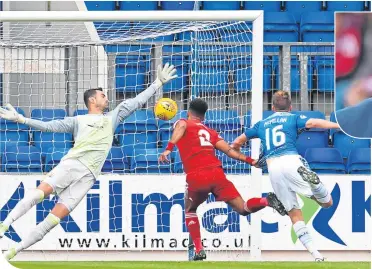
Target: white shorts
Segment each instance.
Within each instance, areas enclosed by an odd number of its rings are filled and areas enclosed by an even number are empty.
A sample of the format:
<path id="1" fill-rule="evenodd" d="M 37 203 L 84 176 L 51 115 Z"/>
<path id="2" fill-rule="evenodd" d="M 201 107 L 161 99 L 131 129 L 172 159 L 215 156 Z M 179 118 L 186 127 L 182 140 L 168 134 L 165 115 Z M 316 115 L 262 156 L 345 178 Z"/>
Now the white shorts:
<path id="1" fill-rule="evenodd" d="M 302 166 L 306 167 L 307 165 L 302 162 L 300 155 L 285 155 L 270 160 L 268 164 L 268 169 L 269 175 L 273 189 L 278 198 L 282 203 L 287 211 L 294 209 L 300 209 L 296 193 L 310 198 L 313 194 L 309 183 L 305 182 L 297 171 L 298 168 Z"/>
<path id="2" fill-rule="evenodd" d="M 58 202 L 66 206 L 71 213 L 75 208 L 85 196 L 92 187 L 96 181 L 94 176 L 86 166 L 79 161 L 75 159 L 68 159 L 62 161 L 49 173 L 48 173 L 46 178 L 43 182 L 47 183 L 53 188 L 53 192 L 59 197 Z"/>

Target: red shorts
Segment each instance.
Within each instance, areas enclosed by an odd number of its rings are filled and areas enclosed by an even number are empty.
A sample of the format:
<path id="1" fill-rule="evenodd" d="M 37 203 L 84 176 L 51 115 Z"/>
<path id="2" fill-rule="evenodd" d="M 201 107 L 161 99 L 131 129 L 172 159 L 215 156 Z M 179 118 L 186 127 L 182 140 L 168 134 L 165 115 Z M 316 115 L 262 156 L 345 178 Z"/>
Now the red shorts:
<path id="1" fill-rule="evenodd" d="M 212 193 L 216 198 L 216 200 L 226 202 L 241 196 L 237 190 L 232 182 L 227 179 L 223 170 L 221 167 L 211 167 L 209 168 L 205 168 L 194 171 L 187 174 L 186 179 L 187 184 L 186 191 L 187 198 L 191 199 L 195 207 L 199 205 L 205 201 L 208 197 L 209 193 Z"/>

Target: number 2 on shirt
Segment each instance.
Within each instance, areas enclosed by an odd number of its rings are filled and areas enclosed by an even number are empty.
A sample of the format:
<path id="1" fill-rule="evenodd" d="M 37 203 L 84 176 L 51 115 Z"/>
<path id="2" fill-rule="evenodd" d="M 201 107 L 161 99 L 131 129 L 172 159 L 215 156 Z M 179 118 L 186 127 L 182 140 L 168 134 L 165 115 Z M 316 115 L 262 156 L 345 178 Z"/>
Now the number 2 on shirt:
<path id="1" fill-rule="evenodd" d="M 210 133 L 207 131 L 203 129 L 200 129 L 198 133 L 198 134 L 200 141 L 200 145 L 203 146 L 213 146 L 210 142 Z"/>
<path id="2" fill-rule="evenodd" d="M 266 146 L 267 150 L 270 150 L 271 148 L 271 143 L 270 143 L 272 140 L 273 145 L 276 147 L 282 146 L 285 143 L 286 139 L 285 133 L 281 131 L 283 129 L 283 125 L 278 125 L 272 129 L 268 128 L 265 130 Z"/>

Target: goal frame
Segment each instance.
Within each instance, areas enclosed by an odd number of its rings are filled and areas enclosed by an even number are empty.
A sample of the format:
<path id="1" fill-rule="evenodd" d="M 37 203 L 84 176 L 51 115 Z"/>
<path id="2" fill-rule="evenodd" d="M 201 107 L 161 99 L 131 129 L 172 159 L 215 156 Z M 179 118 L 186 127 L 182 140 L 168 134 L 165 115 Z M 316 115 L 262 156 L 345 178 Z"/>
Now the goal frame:
<path id="1" fill-rule="evenodd" d="M 93 42 L 99 40 L 97 32 L 93 31 L 94 27 L 92 22 L 97 21 L 252 21 L 253 26 L 252 33 L 252 104 L 252 114 L 251 122 L 253 124 L 262 119 L 263 107 L 263 34 L 264 12 L 261 10 L 247 11 L 249 10 L 231 11 L 132 11 L 88 11 L 84 10 L 80 11 L 0 11 L 0 22 L 18 22 L 22 21 L 35 22 L 85 22 Z M 251 219 L 251 228 L 250 247 L 251 260 L 261 260 L 261 212 L 256 212 Z M 252 167 L 251 171 L 251 175 L 253 179 L 250 191 L 251 196 L 261 197 L 262 193 L 261 186 L 262 170 Z M 252 157 L 256 159 L 259 157 L 260 145 L 260 141 L 256 139 L 252 141 Z M 99 80 L 103 88 L 107 88 L 107 80 L 103 75 Z M 107 66 L 101 66 L 100 69 L 103 74 L 107 74 Z M 102 46 L 102 50 L 99 54 L 103 60 L 106 56 Z"/>

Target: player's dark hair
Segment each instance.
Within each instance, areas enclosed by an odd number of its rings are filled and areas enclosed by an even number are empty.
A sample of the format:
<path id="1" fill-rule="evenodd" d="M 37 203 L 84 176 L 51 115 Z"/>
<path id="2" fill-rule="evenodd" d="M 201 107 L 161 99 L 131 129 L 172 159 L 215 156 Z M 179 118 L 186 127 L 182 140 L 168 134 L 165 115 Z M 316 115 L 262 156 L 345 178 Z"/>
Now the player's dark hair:
<path id="1" fill-rule="evenodd" d="M 208 104 L 203 100 L 199 98 L 196 98 L 191 101 L 189 105 L 189 111 L 194 115 L 200 117 L 204 117 L 206 112 L 208 109 Z"/>
<path id="2" fill-rule="evenodd" d="M 84 93 L 84 102 L 87 108 L 89 108 L 88 106 L 89 102 L 89 98 L 92 97 L 94 97 L 96 95 L 96 91 L 102 91 L 104 90 L 100 87 L 96 88 L 94 88 L 86 90 Z"/>
<path id="3" fill-rule="evenodd" d="M 274 107 L 276 111 L 289 111 L 291 106 L 291 99 L 290 94 L 288 91 L 282 90 L 280 90 L 274 93 L 276 94 L 273 95 L 272 102 Z"/>

